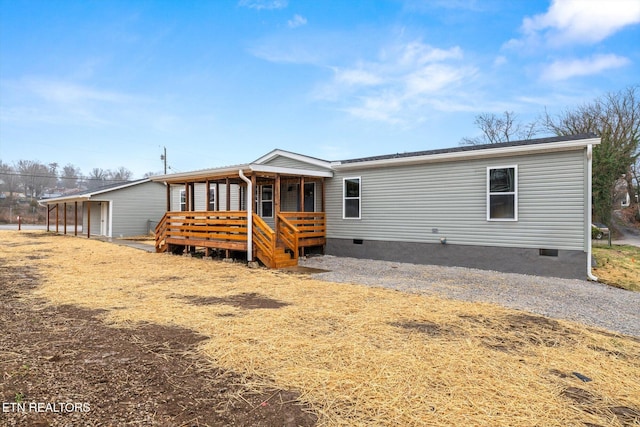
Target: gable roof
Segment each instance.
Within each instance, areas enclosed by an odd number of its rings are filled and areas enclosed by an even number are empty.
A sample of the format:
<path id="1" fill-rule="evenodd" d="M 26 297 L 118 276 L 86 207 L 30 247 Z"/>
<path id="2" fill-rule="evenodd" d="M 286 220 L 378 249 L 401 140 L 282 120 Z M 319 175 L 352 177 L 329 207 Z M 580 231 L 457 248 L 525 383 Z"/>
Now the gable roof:
<path id="1" fill-rule="evenodd" d="M 516 154 L 524 154 L 536 152 L 546 152 L 563 151 L 582 148 L 588 145 L 596 145 L 600 143 L 600 139 L 593 134 L 576 135 L 522 140 L 490 144 L 462 146 L 450 148 L 410 152 L 343 160 L 332 164 L 335 169 L 344 169 L 360 167 L 395 165 L 413 163 L 423 163 L 489 157 L 501 157 Z"/>
<path id="2" fill-rule="evenodd" d="M 277 157 L 284 157 L 317 166 L 325 168 L 330 169 L 332 162 L 314 157 L 292 152 L 280 149 L 275 149 L 270 152 L 266 154 L 255 160 L 252 164 L 263 164 Z"/>
<path id="3" fill-rule="evenodd" d="M 40 204 L 47 204 L 71 201 L 75 201 L 88 200 L 95 196 L 134 186 L 146 183 L 152 181 L 148 178 L 138 180 L 122 182 L 106 185 L 95 189 L 78 191 L 73 193 L 58 197 L 49 198 L 40 200 Z"/>

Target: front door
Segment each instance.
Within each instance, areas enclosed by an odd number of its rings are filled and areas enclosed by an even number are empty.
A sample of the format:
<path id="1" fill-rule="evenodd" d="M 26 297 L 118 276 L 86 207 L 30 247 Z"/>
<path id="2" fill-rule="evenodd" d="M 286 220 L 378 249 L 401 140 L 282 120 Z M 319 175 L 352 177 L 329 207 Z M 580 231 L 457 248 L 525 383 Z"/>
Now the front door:
<path id="1" fill-rule="evenodd" d="M 304 212 L 315 212 L 315 183 L 304 183 Z"/>
<path id="2" fill-rule="evenodd" d="M 109 222 L 108 218 L 109 210 L 109 203 L 107 202 L 102 202 L 101 204 L 100 227 L 100 234 L 103 236 L 109 236 L 109 232 L 108 228 Z"/>

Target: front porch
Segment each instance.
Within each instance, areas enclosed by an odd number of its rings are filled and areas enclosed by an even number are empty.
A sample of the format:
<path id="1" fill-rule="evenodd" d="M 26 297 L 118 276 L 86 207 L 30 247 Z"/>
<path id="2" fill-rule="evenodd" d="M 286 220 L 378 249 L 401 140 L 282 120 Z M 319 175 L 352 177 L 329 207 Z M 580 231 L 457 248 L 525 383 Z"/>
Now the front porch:
<path id="1" fill-rule="evenodd" d="M 228 252 L 233 251 L 249 252 L 248 241 L 249 230 L 247 211 L 208 211 L 204 212 L 167 212 L 156 228 L 156 252 L 181 252 L 198 248 L 204 248 L 205 256 L 209 256 L 211 248 Z M 297 265 L 299 256 L 304 254 L 305 248 L 325 245 L 325 216 L 323 212 L 282 212 L 277 215 L 279 227 L 275 231 L 258 214 L 252 213 L 252 258 L 256 258 L 269 268 L 281 268 Z"/>
<path id="2" fill-rule="evenodd" d="M 156 251 L 178 253 L 204 249 L 205 256 L 210 256 L 212 250 L 222 251 L 228 259 L 232 251 L 246 252 L 248 262 L 257 259 L 269 268 L 283 268 L 297 265 L 299 257 L 312 247 L 324 250 L 326 235 L 324 176 L 309 170 L 306 175 L 295 175 L 278 171 L 228 170 L 217 176 L 210 171 L 200 176 L 173 176 L 171 181 L 167 180 L 167 211 L 155 229 Z"/>

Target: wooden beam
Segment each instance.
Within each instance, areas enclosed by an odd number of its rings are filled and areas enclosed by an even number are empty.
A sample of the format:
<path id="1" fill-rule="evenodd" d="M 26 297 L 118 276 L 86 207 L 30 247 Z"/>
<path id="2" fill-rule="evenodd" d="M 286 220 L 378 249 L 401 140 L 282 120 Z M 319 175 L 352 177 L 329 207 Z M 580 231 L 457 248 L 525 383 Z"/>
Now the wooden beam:
<path id="1" fill-rule="evenodd" d="M 189 184 L 187 183 L 185 183 L 185 189 L 184 187 L 185 195 L 185 211 L 188 211 L 189 209 L 190 204 L 189 201 Z"/>
<path id="2" fill-rule="evenodd" d="M 210 182 L 207 178 L 207 180 L 205 180 L 205 194 L 206 206 L 205 211 L 207 211 L 211 210 L 210 203 L 210 197 L 211 193 L 210 188 Z"/>
<path id="3" fill-rule="evenodd" d="M 78 230 L 78 203 L 76 200 L 74 203 L 75 214 L 74 212 L 74 224 L 75 222 L 74 229 L 74 236 L 77 236 Z"/>
<path id="4" fill-rule="evenodd" d="M 252 174 L 251 176 L 252 188 L 253 194 L 250 195 L 250 199 L 252 204 L 253 204 L 253 210 L 252 210 L 255 214 L 257 211 L 257 202 L 256 198 L 257 186 L 257 179 L 255 174 Z"/>
<path id="5" fill-rule="evenodd" d="M 191 203 L 191 211 L 195 211 L 195 188 L 195 182 L 193 182 L 190 184 L 191 190 L 191 195 L 190 199 Z"/>
<path id="6" fill-rule="evenodd" d="M 304 190 L 305 180 L 303 176 L 301 176 L 299 180 L 299 207 L 298 211 L 303 213 L 304 209 Z"/>
<path id="7" fill-rule="evenodd" d="M 171 211 L 171 184 L 166 183 L 166 210 L 167 212 Z"/>
<path id="8" fill-rule="evenodd" d="M 63 205 L 64 207 L 64 212 L 63 216 L 64 226 L 63 231 L 64 229 L 64 235 L 68 234 L 67 233 L 67 204 L 65 201 Z"/>
<path id="9" fill-rule="evenodd" d="M 56 203 L 56 233 L 60 232 L 59 231 L 59 203 Z"/>
<path id="10" fill-rule="evenodd" d="M 281 179 L 280 174 L 276 174 L 275 181 L 273 196 L 274 220 L 274 224 L 276 233 L 278 233 L 278 215 L 281 209 L 280 196 Z"/>
<path id="11" fill-rule="evenodd" d="M 226 210 L 230 212 L 231 208 L 230 202 L 231 204 L 230 197 L 230 180 L 227 176 L 227 178 L 225 178 L 226 188 Z"/>
<path id="12" fill-rule="evenodd" d="M 219 195 L 219 183 L 220 182 L 216 181 L 215 198 L 215 210 L 218 211 L 220 210 L 219 203 L 220 198 Z"/>

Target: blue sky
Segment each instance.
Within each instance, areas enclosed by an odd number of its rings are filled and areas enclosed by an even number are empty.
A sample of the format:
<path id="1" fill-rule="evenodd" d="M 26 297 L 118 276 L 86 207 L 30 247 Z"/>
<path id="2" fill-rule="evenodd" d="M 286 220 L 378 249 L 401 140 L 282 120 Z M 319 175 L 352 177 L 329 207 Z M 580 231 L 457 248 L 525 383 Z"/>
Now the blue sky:
<path id="1" fill-rule="evenodd" d="M 525 122 L 535 118 L 546 110 L 555 115 L 606 94 L 640 83 L 640 0 L 558 0 L 554 1 L 460 0 L 164 0 L 36 1 L 0 0 L 0 160 L 8 164 L 21 159 L 76 165 L 87 175 L 92 168 L 115 169 L 124 165 L 138 178 L 147 172 L 162 172 L 161 153 L 166 146 L 171 171 L 179 172 L 249 162 L 277 147 L 329 160 L 457 146 L 461 138 L 478 135 L 473 122 L 476 114 L 513 111 Z"/>

